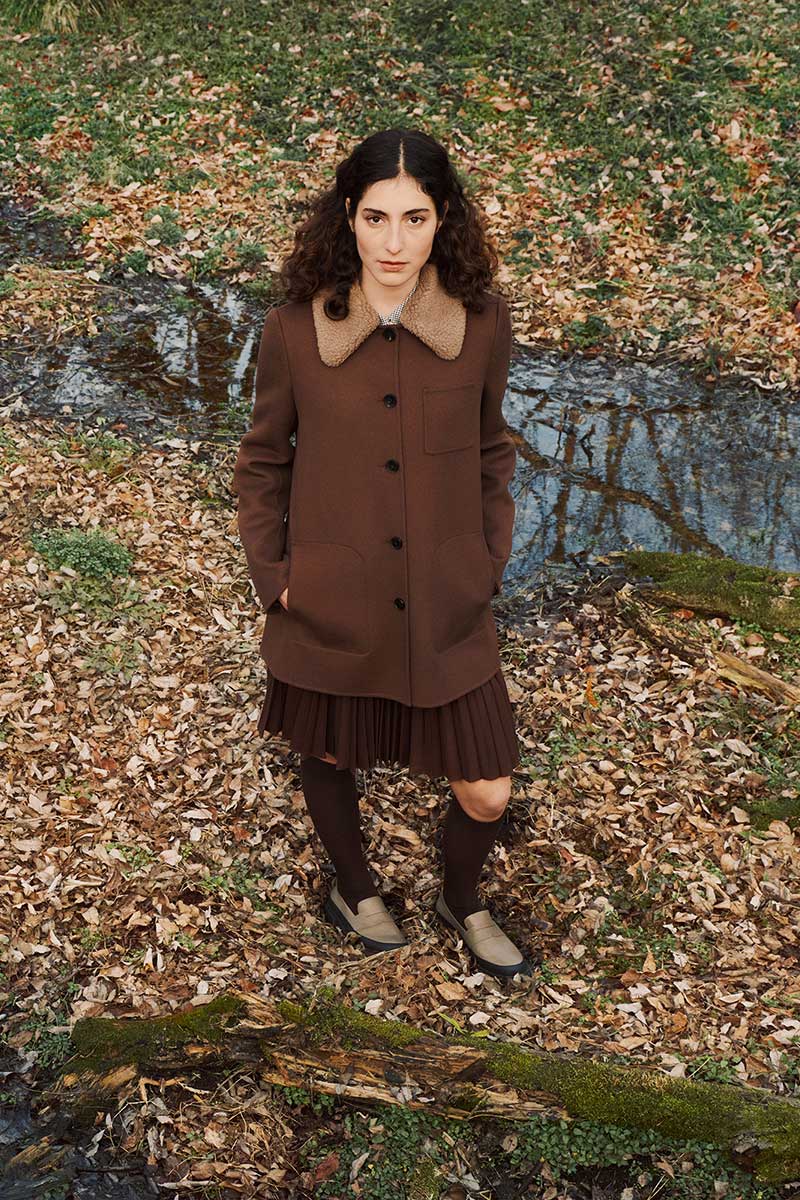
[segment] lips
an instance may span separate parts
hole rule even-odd
[[[379,260],[380,265],[389,266],[397,266],[408,265],[403,262],[396,262],[385,260]]]

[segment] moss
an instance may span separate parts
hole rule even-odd
[[[280,1000],[276,1005],[278,1013],[288,1021],[294,1024],[305,1025],[310,1023],[307,1017],[307,1013],[304,1008],[290,1000]]]
[[[304,1008],[290,1001],[279,1001],[278,1012],[287,1019],[306,1028],[315,1043],[335,1036],[344,1047],[355,1048],[359,1046],[389,1046],[399,1049],[431,1035],[403,1022],[393,1021],[360,1011],[332,1001],[333,991],[327,988],[320,991],[318,1002]]]
[[[245,1001],[233,997],[222,996],[207,1004],[158,1018],[146,1019],[85,1018],[78,1021],[72,1031],[72,1043],[77,1053],[64,1065],[72,1074],[84,1070],[105,1070],[117,1065],[131,1063],[153,1063],[166,1052],[178,1049],[190,1042],[221,1043],[228,1020],[239,1015],[245,1010]]]
[[[751,621],[766,629],[800,630],[800,599],[792,592],[783,589],[792,577],[790,573],[768,567],[745,564],[732,558],[650,551],[628,551],[622,556],[626,569],[632,576],[649,576],[661,590],[681,599],[688,606],[734,616]]]
[[[570,1116],[632,1128],[651,1129],[677,1139],[691,1138],[717,1145],[731,1152],[742,1134],[753,1134],[758,1143],[754,1160],[757,1177],[766,1181],[779,1181],[795,1177],[800,1165],[800,1106],[784,1100],[765,1108],[759,1096],[749,1096],[747,1090],[733,1085],[706,1083],[668,1077],[664,1073],[620,1067],[592,1060],[562,1060],[552,1056],[532,1057],[520,1048],[500,1043],[484,1043],[489,1073],[509,1084],[524,1089],[544,1091],[560,1099]]]
[[[449,1102],[453,1109],[472,1115],[479,1114],[484,1106],[485,1100],[478,1088],[464,1088],[453,1092],[449,1097]]]
[[[521,1090],[547,1092],[563,1105],[571,1117],[635,1128],[654,1130],[678,1139],[698,1139],[733,1151],[741,1134],[752,1133],[761,1145],[755,1147],[754,1165],[759,1179],[780,1182],[800,1170],[800,1104],[778,1100],[766,1107],[742,1087],[671,1078],[662,1073],[618,1066],[591,1059],[568,1059],[550,1055],[531,1055],[522,1047],[459,1033],[449,1040],[478,1049],[486,1058],[486,1074]],[[323,989],[309,1009],[284,1001],[283,1009],[286,1016],[323,1036],[347,1034],[352,1044],[402,1046],[431,1035],[418,1028],[355,1011],[335,1001],[332,989]],[[462,1088],[450,1101],[471,1113],[480,1109],[480,1096]]]
[[[662,1073],[590,1059],[569,1058],[551,1054],[532,1054],[523,1047],[466,1034],[453,1034],[448,1041],[477,1049],[485,1060],[484,1074],[523,1091],[546,1093],[565,1108],[570,1117],[627,1128],[657,1131],[667,1137],[701,1141],[751,1156],[757,1178],[767,1183],[796,1178],[800,1168],[800,1103],[776,1097],[765,1104],[763,1094],[733,1085],[672,1078]],[[230,1018],[238,1016],[247,1005],[244,999],[221,997],[206,1006],[162,1018],[130,1021],[92,1018],[77,1022],[72,1036],[79,1055],[79,1065],[109,1072],[123,1064],[155,1061],[166,1052],[190,1042],[218,1043],[224,1039],[224,1028]],[[332,1041],[355,1047],[399,1048],[435,1036],[417,1027],[360,1012],[336,1000],[334,990],[325,988],[306,1006],[285,999],[276,1005],[283,1019],[302,1028],[313,1042]],[[481,1110],[481,1094],[467,1085],[453,1094],[450,1102],[471,1115]],[[271,1048],[262,1044],[267,1059]]]
[[[763,798],[753,799],[745,799],[739,798],[739,804],[751,815],[753,828],[757,830],[766,830],[774,819],[786,822],[793,829],[800,826],[800,795],[789,797],[781,795],[771,795]]]
[[[407,1195],[409,1200],[437,1200],[440,1189],[440,1176],[435,1162],[430,1157],[423,1157],[413,1174],[409,1183]]]

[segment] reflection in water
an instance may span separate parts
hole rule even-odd
[[[742,561],[796,571],[800,565],[800,473],[798,469],[800,403],[729,385],[703,389],[686,370],[576,358],[564,363],[551,356],[523,355],[513,361],[504,411],[518,447],[518,466],[512,488],[517,507],[515,541],[508,577],[524,578],[545,559],[561,563],[574,554],[589,555],[630,548],[729,555]]]
[[[532,354],[518,347],[512,362],[504,410],[519,453],[513,489],[517,512],[514,546],[506,577],[508,589],[529,579],[543,562],[564,563],[627,547],[729,555],[742,561],[794,570],[800,568],[800,475],[797,462],[800,427],[800,402],[730,385],[702,386],[687,369],[611,361],[603,357],[562,359],[556,354]],[[121,423],[138,436],[184,435],[224,440],[241,437],[250,413],[257,347],[265,309],[236,290],[204,283],[183,286],[146,276],[126,283],[117,308],[105,316],[98,336],[44,349],[2,369],[2,394],[21,393],[15,402],[18,413],[69,414],[80,422]]]
[[[94,421],[109,425],[123,422],[134,435],[145,437],[156,432],[182,432],[204,437],[230,438],[240,431],[251,406],[256,353],[263,316],[263,306],[243,297],[240,290],[203,284],[181,287],[149,278],[133,279],[119,295],[119,306],[99,320],[97,337],[66,340],[15,363],[13,352],[7,356],[7,369],[0,371],[0,410],[3,395],[23,391],[23,401],[9,407],[11,413],[29,411],[51,416],[69,415],[82,424]]]

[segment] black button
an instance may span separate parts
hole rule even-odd
[[[383,334],[384,338],[388,341],[393,341],[396,336],[396,331],[390,326],[388,326],[383,329]]]
[[[392,471],[396,471],[399,470],[399,463],[395,459],[390,459],[385,464],[386,468]]]
[[[401,598],[397,597],[394,601],[395,606],[399,609],[404,609],[406,605],[405,606],[405,601]]]
[[[383,397],[384,403],[387,407],[394,407],[397,403],[397,397],[393,394],[389,393],[391,394],[387,394]]]
[[[393,547],[398,549],[402,547],[404,541],[399,537],[395,536],[391,538],[391,543]]]

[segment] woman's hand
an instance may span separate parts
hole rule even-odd
[[[282,605],[284,609],[288,611],[288,587],[283,590],[279,597],[279,600]]]

